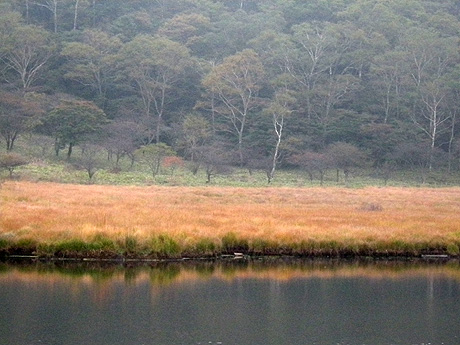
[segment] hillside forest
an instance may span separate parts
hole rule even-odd
[[[19,142],[32,152],[46,152],[65,161],[82,160],[91,178],[96,155],[102,156],[115,169],[143,162],[155,176],[163,165],[186,164],[192,172],[205,171],[208,177],[234,167],[265,172],[269,183],[280,169],[300,169],[322,181],[325,171],[336,171],[346,177],[356,169],[366,169],[386,178],[396,171],[412,171],[424,179],[433,171],[447,176],[460,174],[460,2],[456,0],[70,0],[0,0],[0,141],[3,167],[11,169],[31,158],[17,149]]]

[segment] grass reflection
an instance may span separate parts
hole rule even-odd
[[[26,283],[48,283],[53,284],[61,279],[93,285],[111,284],[115,282],[128,285],[147,284],[157,287],[168,286],[172,284],[195,283],[212,279],[230,282],[237,279],[261,279],[281,281],[288,281],[292,279],[300,279],[319,278],[323,279],[340,278],[391,279],[400,279],[419,276],[441,276],[460,281],[460,262],[456,260],[441,262],[432,262],[421,260],[402,261],[348,260],[263,259],[250,261],[236,260],[222,261],[153,263],[134,265],[129,265],[102,263],[46,263],[40,262],[0,263],[0,284],[7,284],[14,281],[22,281]]]

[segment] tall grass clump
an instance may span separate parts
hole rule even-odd
[[[233,232],[229,232],[223,236],[221,241],[222,243],[222,252],[225,253],[229,253],[240,252],[247,253],[249,249],[249,245],[248,240],[241,238],[240,238]]]
[[[8,249],[8,251],[16,255],[34,255],[37,253],[38,243],[35,239],[28,238],[24,238],[12,243]]]
[[[0,258],[7,256],[8,252],[8,248],[10,247],[10,242],[8,240],[4,239],[0,239]]]
[[[10,242],[8,240],[4,239],[0,239],[0,250],[3,250],[9,247],[10,246]]]
[[[249,251],[252,255],[260,256],[269,255],[276,255],[280,254],[279,251],[280,246],[277,242],[268,240],[261,238],[255,238],[250,242]]]
[[[131,235],[128,235],[124,238],[124,242],[120,245],[123,250],[125,255],[132,255],[139,252],[140,248],[137,237]]]
[[[208,238],[202,238],[197,241],[189,250],[190,254],[193,256],[206,257],[210,257],[218,255],[221,250],[221,249],[212,239]]]
[[[163,258],[176,258],[181,256],[182,250],[181,246],[172,238],[170,236],[161,234],[163,235],[154,236],[150,241],[150,247],[151,253],[154,257]]]
[[[447,245],[446,251],[448,255],[455,256],[459,256],[460,254],[460,249],[458,245],[454,243],[451,243]]]

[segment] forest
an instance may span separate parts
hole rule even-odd
[[[356,169],[366,169],[386,180],[396,171],[411,171],[423,181],[433,172],[447,176],[460,175],[460,2],[455,0],[110,0],[0,0],[0,165],[11,171],[32,158],[17,150],[18,142],[39,152],[50,152],[49,156],[68,161],[79,160],[91,178],[97,168],[96,156],[104,154],[113,170],[143,162],[155,177],[165,163],[172,167],[186,164],[192,172],[205,171],[208,180],[235,167],[265,172],[269,183],[280,169],[299,169],[322,182],[326,171],[336,171],[346,178]]]

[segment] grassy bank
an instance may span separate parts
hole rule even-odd
[[[206,186],[210,184],[214,186],[239,187],[267,187],[267,177],[265,172],[261,170],[248,170],[235,167],[224,169],[224,172],[215,172],[211,179],[211,183],[207,183],[207,177],[203,165],[194,175],[191,170],[190,162],[184,162],[184,166],[179,166],[173,169],[162,165],[158,174],[154,176],[147,165],[138,160],[133,163],[125,155],[116,166],[114,161],[109,161],[106,152],[102,149],[95,157],[93,168],[95,173],[91,180],[81,161],[82,156],[80,148],[76,147],[69,161],[64,154],[58,157],[54,156],[53,141],[44,146],[36,144],[41,142],[44,137],[30,136],[21,136],[16,142],[14,152],[19,154],[27,160],[28,164],[16,168],[13,173],[13,179],[40,182],[47,182],[81,184],[118,185],[136,185],[140,186],[151,185],[178,186]],[[444,169],[429,171],[425,169],[398,169],[394,171],[385,173],[368,165],[367,167],[351,169],[347,180],[342,170],[337,177],[336,169],[328,169],[323,176],[324,186],[360,188],[371,186],[413,187],[444,187],[460,185],[460,176],[457,171],[448,172]],[[315,171],[312,176],[302,169],[285,169],[276,170],[275,176],[270,185],[280,187],[320,187],[320,175]],[[8,178],[9,172],[5,170],[0,170],[0,181]],[[4,148],[0,145],[0,153],[5,154]]]
[[[446,254],[458,257],[460,250],[460,188],[445,188],[439,189],[419,188],[371,187],[360,189],[338,188],[266,188],[126,186],[107,186],[20,182],[3,183],[1,191],[0,248],[1,255],[32,254],[44,257],[172,258],[189,257],[210,257],[237,252],[253,255],[352,256],[368,255],[379,256],[417,256],[425,254]]]

